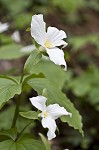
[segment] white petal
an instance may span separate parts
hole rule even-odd
[[[31,35],[35,40],[37,43],[43,46],[44,46],[44,42],[46,38],[46,25],[43,19],[43,15],[41,14],[37,15],[32,16],[31,27]]]
[[[20,52],[27,53],[29,53],[36,49],[35,45],[28,45],[26,46],[22,48],[21,48]]]
[[[67,66],[64,58],[64,52],[58,48],[55,47],[55,48],[50,49],[46,49],[47,52],[51,61],[52,61],[56,64],[59,65],[63,65],[65,67],[64,70],[67,70]]]
[[[19,43],[21,40],[20,34],[19,31],[15,31],[12,35],[13,36],[11,36],[14,41]]]
[[[1,33],[8,30],[9,26],[9,24],[7,23],[1,23],[0,21],[0,33]]]
[[[67,46],[69,44],[62,40],[57,40],[53,42],[53,47],[59,46],[63,45],[63,48]]]
[[[42,121],[42,125],[44,128],[48,128],[47,137],[48,135],[48,140],[50,140],[56,137],[55,133],[56,129],[56,124],[55,120],[49,117],[45,117],[47,118],[43,118]]]
[[[48,27],[47,34],[47,38],[50,39],[48,40],[52,42],[54,47],[57,46],[66,45],[67,43],[66,42],[61,39],[63,39],[67,37],[65,32],[62,30],[58,30],[57,28],[53,27]]]
[[[63,107],[62,107],[57,104],[51,104],[53,105],[49,105],[46,109],[47,113],[49,114],[51,118],[56,119],[64,115],[70,115],[71,117],[71,113],[67,112],[67,110]]]
[[[38,97],[34,97],[30,98],[30,100],[33,106],[34,106],[39,110],[43,111],[46,107],[45,103],[46,103],[47,98],[43,96],[36,96]]]

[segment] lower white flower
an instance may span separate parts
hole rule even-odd
[[[9,24],[7,23],[1,23],[0,21],[0,33],[1,33],[8,30],[9,26]]]
[[[45,105],[45,104],[47,100],[47,98],[43,96],[36,96],[38,97],[34,97],[30,98],[30,100],[33,106],[34,106],[39,110],[42,112],[37,116],[41,117],[42,117],[42,118],[41,122],[43,127],[46,128],[48,128],[47,137],[48,135],[48,140],[50,140],[56,137],[56,136],[55,132],[57,127],[56,124],[55,120],[60,117],[64,115],[70,115],[71,118],[72,114],[68,112],[67,112],[65,108],[60,106],[57,104],[51,104],[48,106]]]
[[[67,44],[63,39],[67,37],[65,32],[62,30],[58,30],[57,28],[49,26],[47,29],[47,33],[46,30],[46,25],[43,19],[43,15],[41,14],[37,15],[32,16],[31,27],[31,35],[35,40],[35,41],[43,47],[48,55],[49,55],[50,60],[54,62],[54,63],[58,65],[62,65],[65,66],[65,71],[67,68],[67,67],[64,57],[64,53],[60,48],[59,50],[58,46],[67,46]]]

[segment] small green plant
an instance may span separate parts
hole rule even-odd
[[[45,137],[41,134],[39,134],[43,142],[42,142],[32,135],[25,132],[26,128],[31,125],[34,124],[35,120],[41,121],[41,123],[44,128],[48,128],[48,134],[47,132],[48,141],[56,137],[55,133],[57,126],[55,120],[60,117],[61,121],[68,123],[69,126],[79,130],[79,131],[83,136],[82,123],[82,118],[79,113],[75,108],[72,103],[64,94],[61,90],[63,86],[65,79],[67,66],[64,58],[64,54],[63,50],[58,48],[58,46],[65,46],[68,44],[62,39],[66,38],[65,32],[54,27],[48,27],[47,32],[46,31],[46,25],[43,19],[43,15],[35,15],[32,17],[31,28],[31,34],[34,40],[35,46],[36,47],[31,53],[23,67],[22,76],[8,76],[0,75],[0,110],[10,100],[15,97],[16,101],[16,106],[15,110],[14,116],[12,122],[11,128],[0,132],[0,149],[7,150],[11,149],[12,150],[17,150],[15,149],[22,150],[49,150],[51,149],[49,144]],[[24,108],[24,111],[20,111],[21,105],[21,101],[24,101],[24,94],[28,93],[31,88],[37,92],[38,96],[34,96],[28,100],[27,98],[27,103],[31,104],[39,110],[32,109],[28,110]],[[31,121],[25,125],[24,128],[19,131],[18,132],[17,121],[21,116],[27,120]],[[4,119],[8,118],[7,114]],[[6,108],[4,111],[6,112]]]

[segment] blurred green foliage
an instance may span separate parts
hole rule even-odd
[[[65,89],[70,90],[71,90],[76,97],[87,97],[87,99],[85,99],[86,101],[92,105],[97,109],[99,106],[99,81],[98,83],[99,79],[99,69],[95,66],[94,66],[90,68],[85,71],[86,72],[81,73],[81,75],[74,77],[73,75],[73,71],[72,74],[70,70],[70,73],[69,71],[67,77],[69,77],[65,80],[67,80],[66,83]]]
[[[85,0],[78,0],[80,1],[74,0],[52,0],[53,5],[54,5],[60,8],[64,11],[71,13],[73,13],[77,12],[78,9],[80,9],[85,6]]]
[[[0,57],[0,59],[16,59],[21,57],[25,55],[25,54],[20,51],[22,47],[22,45],[20,45],[13,43],[15,44],[11,44],[3,46],[0,48],[0,54],[1,52]]]
[[[88,44],[91,44],[96,46],[98,53],[99,51],[99,41],[98,43],[99,39],[99,35],[97,34],[88,34],[90,35],[78,36],[74,36],[70,37],[69,42],[70,45],[71,43],[73,52],[76,52]]]
[[[30,26],[31,18],[31,16],[34,14],[30,13],[24,13],[22,14],[23,13],[19,14],[20,15],[16,16],[15,21],[14,23],[16,28],[19,29],[23,29],[26,25]]]
[[[9,0],[1,0],[1,1],[3,5],[7,10],[9,15],[11,15],[13,17],[18,14],[23,12],[30,4],[30,0],[20,0],[22,1],[18,0],[17,1]]]

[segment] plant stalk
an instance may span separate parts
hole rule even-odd
[[[22,83],[24,75],[24,72],[22,72],[21,79],[20,78],[20,83]]]
[[[33,120],[27,124],[22,130],[18,136],[16,140],[17,141],[25,130],[33,123]]]
[[[17,100],[16,107],[13,120],[11,128],[14,128],[16,126],[16,122],[19,114],[19,109],[21,98],[21,94],[20,96]]]
[[[16,126],[16,122],[19,114],[19,109],[22,93],[18,98],[17,100],[16,107],[13,120],[11,128],[14,128]],[[20,81],[20,85],[22,83],[24,75],[23,71],[22,74]]]

